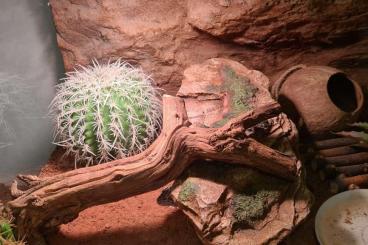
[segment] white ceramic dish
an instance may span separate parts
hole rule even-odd
[[[368,189],[357,189],[359,190],[354,190],[343,192],[332,197],[325,202],[320,208],[317,213],[315,221],[315,230],[317,238],[321,245],[368,245]]]

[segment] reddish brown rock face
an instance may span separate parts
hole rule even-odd
[[[305,44],[331,44],[338,41],[344,41],[349,34],[351,39],[360,31],[367,27],[367,13],[368,3],[365,1],[332,1],[306,0],[288,1],[260,0],[247,1],[241,0],[222,0],[218,1],[206,0],[201,1],[193,0],[188,0],[188,21],[192,26],[217,37],[223,37],[241,45],[247,45],[265,47]]]
[[[174,94],[178,89],[182,79],[183,70],[190,65],[200,63],[210,58],[222,57],[236,60],[250,68],[259,70],[274,79],[280,71],[298,63],[322,65],[331,65],[346,71],[357,81],[366,82],[368,38],[365,34],[368,28],[368,4],[366,0],[348,1],[323,1],[309,0],[283,1],[205,0],[201,1],[189,0],[185,1],[173,0],[150,1],[146,0],[50,0],[58,36],[58,42],[63,56],[66,69],[71,71],[76,64],[89,64],[93,58],[101,60],[120,57],[134,64],[141,65],[144,70],[152,75],[156,82],[169,93]]]

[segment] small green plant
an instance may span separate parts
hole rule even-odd
[[[186,180],[183,184],[180,190],[178,197],[179,200],[183,202],[187,202],[193,200],[199,188],[199,186],[198,185],[194,183],[189,180]]]
[[[11,223],[11,220],[10,220],[3,218],[0,215],[0,245],[24,245],[26,244],[22,241],[17,241],[17,240],[14,233],[13,226]]]
[[[8,221],[2,220],[4,221],[0,221],[0,232],[1,238],[7,241],[15,241],[15,237],[11,225]],[[0,239],[0,244],[2,244],[2,242]]]
[[[68,153],[73,153],[76,157],[76,162],[84,161],[88,165],[94,163],[99,163],[136,154],[144,150],[157,136],[161,127],[162,115],[162,107],[159,89],[154,86],[151,78],[144,74],[142,70],[118,59],[117,61],[101,65],[94,61],[92,66],[84,67],[68,74],[61,84],[57,85],[57,94],[51,105],[51,113],[55,115],[56,123],[55,138],[57,139],[55,143],[66,148]]]

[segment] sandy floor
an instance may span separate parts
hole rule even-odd
[[[67,225],[62,225],[59,232],[48,237],[49,243],[55,245],[113,245],[129,244],[132,245],[150,244],[181,245],[192,245],[201,244],[197,238],[188,220],[180,211],[172,207],[164,207],[156,204],[156,199],[161,191],[154,191],[152,192],[130,198],[114,203],[94,207],[83,211],[77,219]]]

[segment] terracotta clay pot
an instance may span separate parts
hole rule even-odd
[[[287,71],[274,85],[272,89],[273,94],[284,108],[285,112],[298,123],[302,118],[303,124],[309,133],[313,136],[320,136],[329,132],[343,129],[347,124],[356,120],[361,112],[364,101],[364,98],[361,86],[356,82],[348,78],[346,74],[341,71],[331,67],[323,66],[309,66],[299,65]]]

